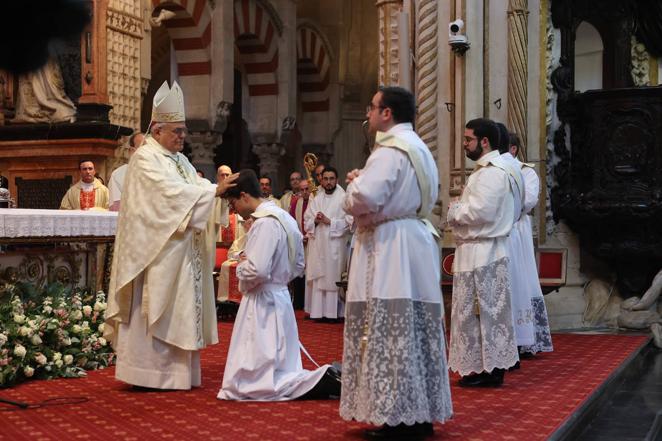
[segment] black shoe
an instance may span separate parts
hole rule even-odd
[[[365,430],[364,435],[367,440],[381,440],[385,441],[390,440],[396,440],[409,441],[422,440],[429,436],[433,435],[433,430],[432,423],[416,423],[410,426],[402,423],[396,426],[383,425],[382,428]]]
[[[316,400],[335,399],[339,399],[341,391],[341,375],[339,371],[332,366],[329,366],[322,377],[314,387],[303,395],[297,398],[299,400]]]
[[[512,371],[520,369],[520,361],[517,361],[514,365],[509,368],[508,367],[508,371]]]
[[[520,352],[519,356],[521,360],[526,359],[531,359],[535,358],[535,354],[531,352],[526,351],[524,352]]]
[[[495,369],[489,373],[483,372],[479,374],[471,374],[471,375],[462,377],[459,382],[459,385],[463,387],[500,387],[503,383],[503,379],[505,371],[504,369]]]

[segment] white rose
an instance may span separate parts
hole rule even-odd
[[[69,365],[73,363],[73,356],[69,354],[65,355],[64,354],[63,360],[66,365]]]
[[[89,322],[87,321],[83,321],[81,325],[84,330],[89,330]]]
[[[75,310],[75,311],[71,313],[70,317],[74,320],[78,320],[82,319],[82,312],[79,310]]]
[[[32,377],[34,373],[34,369],[32,367],[28,366],[27,365],[24,369],[24,373],[26,377]]]
[[[47,358],[45,355],[41,354],[40,354],[36,356],[35,355],[35,360],[38,364],[43,365],[47,363]]]
[[[21,326],[19,329],[19,334],[22,336],[28,336],[32,334],[32,330],[28,327],[24,326]]]
[[[105,338],[101,337],[99,338],[98,339],[98,343],[102,346],[106,346],[107,342]]]
[[[3,345],[7,342],[8,338],[4,333],[0,333],[0,347],[5,346]]]
[[[26,352],[26,348],[19,344],[15,346],[14,351],[14,355],[21,358],[25,357],[27,350]]]
[[[92,307],[88,305],[84,305],[82,309],[84,315],[88,317],[91,315],[92,311]]]
[[[54,361],[54,363],[57,368],[61,368],[63,364],[63,361],[61,359],[57,359],[59,360]]]
[[[101,312],[99,311],[103,311],[106,309],[107,305],[105,302],[101,302],[97,301],[94,305],[94,311]]]
[[[103,323],[101,323],[98,327],[98,331],[99,333],[103,333],[105,328],[105,324]]]
[[[14,316],[13,318],[16,323],[21,324],[25,322],[25,316],[21,314],[14,314]]]
[[[34,334],[31,338],[31,343],[36,346],[42,344],[42,340],[38,334]]]
[[[68,337],[64,339],[63,338],[62,343],[64,346],[68,346],[72,344],[71,340],[72,339]]]
[[[47,305],[43,307],[43,311],[45,314],[49,314],[52,313],[53,309],[51,306]]]
[[[54,362],[56,362],[62,359],[62,354],[59,352],[55,352],[52,357]]]
[[[82,327],[79,325],[74,325],[72,328],[72,331],[74,334],[78,334],[82,331]]]

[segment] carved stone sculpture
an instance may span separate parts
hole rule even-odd
[[[43,122],[74,122],[76,114],[76,108],[65,92],[64,83],[59,65],[54,59],[50,59],[44,67],[36,71],[20,76],[19,80],[16,115],[12,122],[38,123]]]

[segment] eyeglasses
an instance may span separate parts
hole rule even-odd
[[[188,129],[185,127],[178,127],[176,128],[168,130],[177,136],[184,136],[188,135]]]
[[[387,107],[380,105],[375,106],[372,102],[366,106],[366,113],[370,113],[373,110],[377,108],[381,110],[385,109]]]
[[[472,142],[473,141],[478,139],[475,137],[466,137],[465,135],[464,140],[467,144],[468,143]]]

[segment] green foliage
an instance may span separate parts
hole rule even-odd
[[[85,377],[85,370],[101,369],[110,365],[114,359],[114,354],[108,342],[103,338],[104,316],[106,308],[104,292],[92,293],[86,290],[73,290],[57,283],[48,285],[41,290],[30,284],[20,282],[13,285],[0,286],[0,387],[7,387],[30,378]]]

